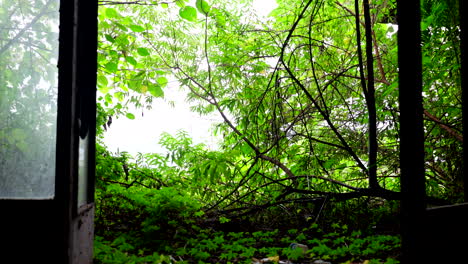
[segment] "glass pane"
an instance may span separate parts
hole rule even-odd
[[[55,160],[57,101],[57,75],[59,16],[59,0],[0,0],[0,198],[17,199],[46,199],[54,197],[55,169]]]
[[[88,136],[84,139],[80,138],[79,147],[79,163],[78,186],[78,207],[87,204],[88,200],[87,201],[88,195],[87,197],[88,189],[88,156],[89,136]]]

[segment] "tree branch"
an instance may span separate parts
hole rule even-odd
[[[152,6],[164,4],[175,3],[174,1],[168,2],[160,2],[156,3],[143,0],[129,1],[116,1],[104,0],[100,0],[102,1],[98,1],[98,5],[139,5]]]
[[[433,115],[431,114],[426,110],[423,111],[423,112],[425,116],[436,123],[437,123],[438,126],[444,130],[450,135],[452,136],[460,142],[463,143],[463,136],[445,124],[439,119]]]
[[[368,109],[369,141],[369,163],[368,167],[369,171],[369,183],[371,188],[380,188],[377,178],[377,153],[378,149],[377,134],[377,119],[375,95],[374,72],[374,63],[372,47],[372,42],[373,42],[370,13],[369,0],[364,0],[364,11],[365,25],[366,47],[367,71],[367,95],[366,100]]]
[[[331,121],[329,115],[325,112],[314,98],[301,82],[297,78],[289,67],[285,62],[284,57],[284,53],[293,34],[299,22],[303,17],[312,0],[309,0],[297,18],[290,30],[288,35],[283,43],[281,50],[280,59],[281,65],[282,63],[289,75],[293,80],[300,88],[304,93],[308,99],[312,102],[332,130],[348,153],[352,156],[355,161],[365,174],[368,174],[368,169],[364,165],[357,155],[352,149],[346,141],[341,134]]]
[[[4,53],[9,47],[19,40],[20,37],[29,29],[35,24],[36,24],[39,19],[49,11],[48,8],[50,4],[55,1],[49,0],[42,8],[32,20],[27,24],[12,38],[2,47],[0,49],[0,55]]]
[[[387,85],[391,85],[390,84],[386,78],[386,75],[384,70],[382,61],[381,59],[380,50],[377,43],[377,39],[375,33],[376,32],[372,30],[371,34],[372,34],[373,39],[373,43],[376,55],[375,57],[377,61],[377,65],[379,69],[381,79],[378,81]],[[354,17],[356,17],[356,14],[351,10],[343,5],[337,1],[335,3],[341,7]],[[363,26],[365,26],[365,23],[360,20],[359,19],[359,23]]]

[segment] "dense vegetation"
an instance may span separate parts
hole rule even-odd
[[[142,1],[127,2],[102,1],[99,18],[98,134],[102,137],[115,117],[136,118],[129,108],[132,104],[142,109],[150,107],[154,97],[164,97],[164,89],[170,80],[176,80],[187,93],[195,112],[202,114],[217,112],[225,121],[216,125],[215,133],[223,138],[218,150],[211,150],[201,144],[194,144],[186,132],[181,131],[175,135],[164,134],[160,140],[167,153],[142,153],[132,157],[126,152],[110,153],[101,141],[97,147],[97,173],[95,262],[100,263],[214,263],[263,262],[262,258],[307,263],[320,260],[336,263],[397,263],[399,255],[398,218],[400,194],[399,165],[399,120],[395,0],[358,1],[299,0],[281,1],[268,17],[258,17],[248,1]],[[425,154],[428,205],[458,202],[462,200],[461,115],[458,9],[457,1],[424,0],[422,5]]]

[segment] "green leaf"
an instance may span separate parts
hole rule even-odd
[[[334,166],[336,162],[334,159],[330,159],[328,160],[323,163],[323,167],[327,169],[328,169],[332,168],[333,164]]]
[[[112,98],[113,96],[109,93],[108,92],[105,96],[105,101],[106,103],[111,104],[113,103]]]
[[[393,82],[395,83],[390,84],[384,91],[382,94],[383,99],[384,98],[395,90],[398,86],[398,82]]]
[[[175,0],[176,5],[182,8],[183,6],[184,8],[186,4],[184,3],[187,1],[183,0]]]
[[[164,93],[160,85],[150,84],[148,86],[148,92],[155,97],[164,97]]]
[[[112,43],[116,42],[115,41],[115,39],[109,34],[105,34],[105,36],[106,40]]]
[[[109,62],[105,65],[105,69],[110,72],[113,73],[115,73],[118,69],[118,65],[116,63],[112,62]]]
[[[122,92],[116,92],[114,95],[114,97],[118,99],[118,101],[122,102],[124,98],[124,93]]]
[[[222,216],[220,217],[219,218],[219,222],[222,223],[226,223],[232,221],[230,219]]]
[[[244,143],[240,145],[242,153],[246,155],[249,155],[252,151],[251,147],[248,144]]]
[[[168,9],[167,8],[169,7],[168,3],[161,3],[162,8]]]
[[[97,80],[98,85],[105,86],[109,85],[108,84],[108,81],[106,77],[107,76],[102,75],[98,75]]]
[[[115,39],[115,42],[121,46],[128,46],[130,43],[129,38],[128,40],[129,36],[128,34],[123,34],[119,36]]]
[[[127,56],[126,58],[125,56],[125,60],[132,65],[135,66],[137,65],[137,62],[135,58],[131,56]]]
[[[226,19],[224,14],[217,9],[214,8],[211,12],[212,15],[210,16],[214,16],[217,24],[218,24],[218,26],[224,27],[226,24]]]
[[[423,65],[430,65],[432,61],[430,57],[424,56],[423,55],[422,61]]]
[[[159,84],[162,86],[160,87],[164,87],[166,86],[168,82],[167,78],[160,76],[162,77],[157,78],[158,85]]]
[[[138,54],[142,56],[146,56],[150,55],[150,51],[149,53],[148,49],[144,48],[138,48],[137,51]]]
[[[110,87],[108,86],[98,86],[99,93],[100,91],[102,94],[106,94],[110,91]]]
[[[127,113],[126,116],[127,118],[132,120],[135,119],[135,115],[131,113]]]
[[[120,17],[120,15],[117,11],[116,9],[112,8],[107,8],[105,11],[106,16],[110,18],[116,18]]]
[[[132,31],[137,32],[141,32],[145,31],[145,28],[139,25],[130,25],[129,27]]]
[[[118,28],[125,32],[127,31],[127,27],[119,23],[114,23]]]
[[[179,10],[179,15],[183,18],[189,21],[193,22],[197,21],[197,12],[196,8],[195,8],[191,6],[185,6]]]
[[[204,0],[197,0],[196,3],[196,7],[198,11],[204,15],[207,15],[211,8],[209,4]]]

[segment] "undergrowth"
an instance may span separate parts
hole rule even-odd
[[[320,260],[331,263],[397,263],[400,247],[400,240],[398,236],[381,232],[377,234],[376,228],[360,229],[354,221],[359,221],[359,217],[355,214],[347,219],[329,222],[310,217],[302,222],[293,222],[285,216],[282,225],[272,214],[276,211],[262,212],[276,221],[268,226],[265,221],[256,226],[254,215],[241,220],[205,215],[200,204],[182,191],[167,187],[156,189],[144,189],[133,187],[126,188],[116,185],[109,185],[97,193],[98,200],[94,257],[95,263],[243,263],[250,263],[270,257],[291,263],[310,263]],[[341,203],[341,209],[327,210],[334,217],[344,217],[344,207]],[[291,247],[293,242],[308,246],[306,250]],[[362,222],[368,224],[373,222],[361,215]],[[382,208],[376,208],[377,216],[382,214]],[[345,224],[347,220],[351,225]]]
[[[207,229],[200,230],[198,234],[182,243],[175,241],[173,246],[166,246],[164,250],[157,252],[152,252],[148,249],[138,249],[134,246],[139,243],[139,238],[122,235],[111,241],[106,241],[100,236],[96,236],[95,247],[95,263],[252,263],[252,259],[259,259],[277,256],[283,260],[289,260],[293,263],[311,263],[315,260],[322,260],[334,263],[361,263],[368,260],[364,263],[399,263],[396,259],[400,245],[400,239],[396,236],[385,235],[363,236],[358,230],[350,233],[344,230],[340,232],[318,235],[312,237],[308,234],[316,232],[316,228],[312,227],[301,230],[289,230],[283,233],[277,230],[269,231],[259,231],[251,233],[241,232],[233,232],[229,233]],[[304,253],[301,248],[292,249],[290,245],[297,242],[306,245],[310,248]]]

